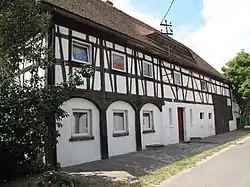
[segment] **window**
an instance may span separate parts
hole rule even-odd
[[[172,126],[172,110],[173,109],[169,108],[169,125]]]
[[[192,109],[190,109],[190,124],[193,124],[193,116]]]
[[[207,85],[205,81],[201,81],[201,90],[202,90],[206,91],[207,89]]]
[[[80,42],[79,42],[75,40],[73,40],[72,47],[72,60],[76,61],[77,62],[86,63],[90,64],[91,63],[90,54],[90,45]]]
[[[113,113],[113,122],[114,130],[114,134],[119,133],[123,133],[128,131],[127,118],[127,111],[123,110],[114,110]]]
[[[116,52],[112,52],[112,69],[113,69],[121,71],[126,71],[125,59],[125,55],[120,54]]]
[[[209,119],[212,119],[212,113],[209,113],[208,116]]]
[[[73,118],[72,131],[72,135],[73,137],[86,136],[91,136],[91,110],[74,110],[73,113]]]
[[[178,72],[174,72],[174,83],[177,85],[181,85],[181,74]]]
[[[143,76],[152,78],[153,76],[153,64],[148,62],[143,62]]]
[[[143,130],[153,130],[153,111],[143,111]]]
[[[204,112],[200,112],[200,119],[204,119]]]

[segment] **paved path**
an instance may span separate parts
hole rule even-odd
[[[250,187],[250,138],[245,142],[241,143],[234,147],[222,153],[208,161],[199,165],[188,172],[178,175],[167,181],[162,183],[159,187],[183,187],[181,186],[190,187]]]
[[[154,149],[146,150],[140,152],[136,152],[124,155],[116,156],[111,158],[107,160],[103,160],[79,165],[71,167],[65,169],[69,171],[93,172],[94,171],[125,171],[132,175],[136,177],[145,176],[143,175],[149,174],[159,168],[163,167],[172,163],[176,161],[182,160],[188,157],[196,155],[202,152],[234,140],[247,133],[250,131],[235,131],[227,133],[209,137],[195,143],[183,143],[179,144],[169,145],[163,148]]]

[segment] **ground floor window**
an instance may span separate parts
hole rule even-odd
[[[200,112],[200,119],[204,119],[204,112]]]
[[[143,129],[144,131],[148,130],[152,130],[154,129],[153,122],[153,111],[143,111]]]
[[[212,119],[212,113],[208,113],[208,118],[211,119]]]
[[[73,137],[86,136],[90,136],[92,135],[91,128],[91,110],[73,110],[73,116],[72,131],[72,135]]]
[[[116,134],[123,133],[127,133],[128,131],[128,127],[127,114],[127,110],[114,110],[113,113],[113,126],[114,132],[112,133]]]

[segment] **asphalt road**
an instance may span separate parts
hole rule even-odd
[[[176,176],[169,180],[162,183],[159,187],[250,187],[250,138],[248,140],[224,152],[223,152],[204,163],[203,163],[188,171]]]

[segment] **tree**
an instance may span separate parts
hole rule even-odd
[[[32,173],[43,168],[43,164],[44,148],[46,144],[51,146],[56,144],[56,139],[59,135],[53,125],[53,120],[60,127],[60,121],[65,117],[67,117],[67,113],[61,109],[61,105],[69,99],[72,91],[79,85],[83,85],[83,77],[91,76],[93,70],[88,66],[83,66],[78,69],[68,76],[69,80],[58,85],[50,85],[47,81],[46,72],[53,67],[53,58],[51,49],[46,45],[51,24],[51,17],[37,0],[1,0],[0,5],[0,143],[0,156],[1,174],[0,181]],[[28,79],[24,79],[23,74],[25,65],[30,65],[27,71],[30,76]]]
[[[242,51],[238,53],[236,57],[227,63],[225,67],[222,68],[223,73],[226,78],[231,82],[233,90],[232,92],[235,99],[240,109],[240,113],[241,125],[244,125],[244,121],[246,118],[250,113],[250,54],[245,52],[242,49]]]

